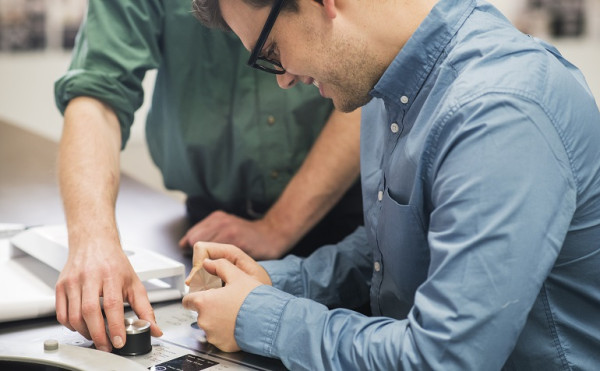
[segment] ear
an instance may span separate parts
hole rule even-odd
[[[330,19],[334,19],[337,15],[336,0],[322,0],[322,3],[326,14]]]

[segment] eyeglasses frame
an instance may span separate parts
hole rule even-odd
[[[283,74],[286,72],[280,62],[269,59],[260,55],[268,37],[281,10],[285,0],[276,0],[271,10],[260,34],[247,62],[248,66],[273,74]],[[270,63],[280,68],[278,69],[271,68],[257,63],[258,60],[262,60]]]

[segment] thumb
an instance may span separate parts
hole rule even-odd
[[[219,259],[215,260],[209,259],[204,259],[204,267],[207,272],[220,278],[226,284],[233,280],[238,278],[244,274],[241,270],[232,263],[226,259]]]

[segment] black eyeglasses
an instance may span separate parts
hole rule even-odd
[[[285,0],[276,0],[270,13],[260,34],[256,44],[252,51],[247,63],[251,67],[267,72],[275,74],[285,74],[285,70],[279,61],[275,61],[262,56],[261,55],[262,50],[269,34],[279,14]]]

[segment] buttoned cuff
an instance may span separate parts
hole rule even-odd
[[[269,357],[274,357],[273,352],[274,343],[279,330],[280,320],[285,308],[293,296],[268,285],[262,285],[251,291],[244,301],[239,311],[237,316],[234,334],[238,346],[244,351]]]

